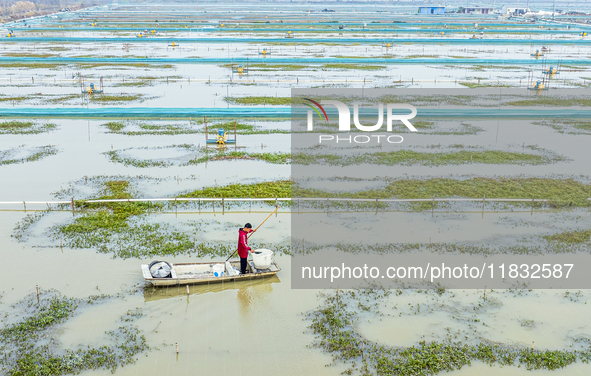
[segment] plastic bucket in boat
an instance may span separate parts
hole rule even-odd
[[[273,252],[271,250],[267,249],[257,249],[252,255],[255,268],[260,269],[269,269],[271,265]]]
[[[212,267],[212,271],[215,277],[218,277],[223,276],[225,269],[225,265],[223,264],[214,264]]]

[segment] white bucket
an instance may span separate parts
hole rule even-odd
[[[212,267],[212,271],[214,275],[214,276],[219,277],[223,275],[225,270],[225,265],[223,264],[214,264]]]
[[[260,269],[269,269],[271,265],[273,252],[271,250],[267,249],[257,249],[254,254],[252,252],[253,261],[255,268]],[[258,255],[257,252],[261,252]]]

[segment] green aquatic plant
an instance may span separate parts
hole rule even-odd
[[[141,312],[129,312],[121,318],[125,323],[117,329],[106,332],[109,342],[98,347],[85,346],[74,350],[62,348],[56,334],[60,325],[75,315],[80,307],[94,304],[101,300],[107,300],[107,296],[78,299],[64,297],[56,291],[39,289],[39,296],[32,293],[14,305],[16,320],[11,324],[0,330],[0,345],[3,349],[3,357],[0,363],[0,371],[9,376],[39,375],[44,376],[56,376],[68,374],[76,374],[86,370],[108,369],[113,372],[120,366],[134,363],[138,354],[149,350],[145,337],[137,326],[132,322],[141,317]],[[9,317],[8,312],[5,317]]]
[[[12,121],[8,121],[0,122],[0,135],[5,134],[19,134],[23,135],[30,134],[38,134],[55,130],[59,127],[55,124],[51,123],[42,123],[30,121],[18,121],[14,120]]]
[[[589,362],[590,350],[583,351],[557,350],[536,350],[524,347],[518,347],[485,341],[470,345],[455,341],[449,335],[440,341],[420,341],[415,345],[406,347],[388,346],[372,341],[360,334],[357,328],[362,316],[358,311],[361,306],[361,312],[371,312],[378,317],[384,314],[376,309],[392,291],[374,288],[360,289],[321,294],[321,305],[306,316],[310,322],[309,328],[316,336],[312,346],[322,349],[333,357],[333,364],[337,362],[343,363],[349,367],[344,373],[365,375],[374,374],[390,376],[425,376],[458,370],[474,361],[479,361],[492,366],[522,366],[529,370],[547,369],[554,370],[563,368],[577,361]],[[441,295],[447,293],[434,290],[433,294]]]
[[[259,96],[246,96],[244,97],[224,97],[225,101],[232,104],[249,105],[291,105],[291,97],[281,97]]]
[[[281,180],[279,181],[265,182],[250,184],[244,184],[240,183],[217,187],[208,187],[192,191],[178,196],[178,197],[197,198],[210,198],[214,197],[235,198],[242,198],[246,197],[251,198],[272,198],[276,196],[279,198],[286,198],[291,197],[291,181],[287,180]]]
[[[576,231],[568,231],[550,235],[544,235],[543,238],[549,241],[555,242],[559,242],[569,244],[578,244],[587,243],[591,242],[591,230],[578,230]]]
[[[189,223],[189,231],[179,229],[167,224],[150,222],[147,214],[166,209],[175,209],[181,205],[189,205],[186,203],[173,201],[168,204],[132,201],[126,202],[89,202],[85,200],[75,200],[75,217],[67,223],[53,226],[47,233],[55,240],[60,240],[65,248],[93,248],[102,253],[111,253],[114,257],[125,258],[135,257],[140,258],[186,254],[196,254],[200,257],[229,255],[234,249],[235,244],[199,240],[195,226]],[[245,185],[205,188],[203,198],[208,193],[220,198],[220,193],[227,194],[234,192],[259,192],[271,195],[263,197],[274,197],[271,192],[282,195],[290,183],[271,182],[255,185]],[[109,180],[101,182],[102,190],[95,199],[105,200],[116,199],[134,199],[129,180]],[[280,252],[289,253],[289,244],[273,247]],[[183,197],[190,197],[200,191],[194,191]]]
[[[94,95],[89,96],[91,102],[96,102],[103,103],[107,102],[112,103],[128,102],[139,101],[143,101],[149,99],[148,96],[140,94],[98,94]]]
[[[341,156],[337,155],[321,154],[299,153],[294,155],[293,162],[297,164],[307,165],[314,164],[325,164],[343,166],[362,164],[389,165],[426,165],[430,166],[455,165],[474,163],[489,164],[506,164],[537,165],[553,163],[563,160],[564,158],[552,155],[540,155],[524,153],[497,151],[464,151],[441,153],[429,153],[417,152],[409,150],[400,150],[389,152],[378,152],[354,155]]]
[[[199,164],[211,161],[226,160],[236,160],[240,159],[253,160],[260,160],[276,164],[284,164],[289,162],[291,158],[291,154],[287,153],[253,153],[233,151],[227,152],[224,151],[219,153],[207,153],[201,157],[190,160],[185,164],[190,165]]]
[[[15,152],[17,148],[10,149],[6,151],[0,151],[0,165],[4,165],[21,163],[37,161],[46,157],[57,154],[59,151],[57,147],[52,145],[45,145],[47,146],[37,147],[33,149],[31,154],[24,158],[14,159],[11,155]]]
[[[485,88],[502,87],[506,88],[507,87],[511,87],[513,86],[507,84],[491,83],[479,83],[472,82],[462,81],[457,83],[461,85],[470,88]]]
[[[560,106],[567,107],[578,106],[587,107],[591,106],[591,99],[583,98],[568,98],[550,97],[542,96],[535,99],[527,99],[515,101],[511,101],[504,104],[507,106],[526,106],[530,107],[549,106]]]
[[[125,124],[122,122],[111,121],[101,125],[107,128],[111,131],[114,132],[118,132],[124,129],[125,128]]]
[[[586,207],[590,205],[587,199],[591,197],[591,184],[586,184],[573,179],[529,178],[492,178],[479,177],[467,179],[436,178],[423,180],[415,179],[399,179],[391,182],[383,188],[352,192],[332,192],[298,187],[293,193],[293,197],[331,197],[381,199],[392,198],[405,198],[409,199],[420,198],[473,198],[548,199],[547,206],[564,208],[569,207]],[[432,209],[432,202],[417,204],[417,210],[428,210]],[[532,203],[515,203],[514,205],[525,205],[532,206]],[[536,202],[537,207],[543,204]],[[513,205],[509,202],[504,205]]]
[[[120,151],[111,150],[105,153],[108,157],[110,161],[116,163],[120,163],[126,166],[131,166],[140,168],[163,167],[167,167],[173,164],[171,162],[150,160],[142,160],[135,158],[131,158],[122,156]]]

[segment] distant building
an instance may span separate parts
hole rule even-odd
[[[530,9],[525,7],[511,6],[504,5],[501,9],[501,13],[503,14],[518,15],[522,15],[527,13],[530,12]]]
[[[445,7],[443,6],[422,6],[418,8],[418,13],[421,14],[445,14]]]
[[[459,13],[470,14],[492,14],[493,12],[493,7],[460,7],[459,9]]]

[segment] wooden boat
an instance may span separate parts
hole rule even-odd
[[[264,294],[273,290],[273,285],[282,282],[278,276],[274,275],[267,278],[255,278],[247,282],[243,280],[235,281],[227,281],[223,283],[200,284],[188,285],[178,285],[165,287],[151,286],[147,286],[143,290],[144,299],[146,302],[162,300],[178,297],[191,297],[209,293],[216,293],[233,290],[238,293],[248,288],[252,294]],[[189,295],[187,295],[186,287],[191,286]]]
[[[193,263],[169,263],[171,266],[171,276],[164,278],[156,278],[152,276],[148,264],[142,264],[141,269],[145,281],[155,286],[170,286],[192,284],[204,284],[231,281],[250,280],[256,278],[261,278],[270,277],[276,275],[281,269],[273,259],[270,268],[262,270],[256,269],[252,260],[248,260],[247,273],[236,275],[226,275],[226,272],[221,276],[215,276],[213,270],[215,265],[223,265],[225,268],[225,262],[221,261],[217,262]],[[231,261],[231,265],[239,269],[240,265],[240,261]]]

